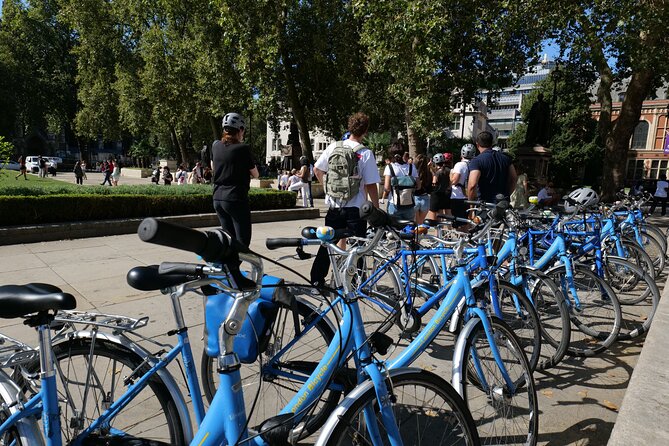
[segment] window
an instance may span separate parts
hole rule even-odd
[[[631,146],[632,149],[638,149],[642,150],[647,148],[647,143],[649,128],[649,124],[646,120],[642,120],[636,125],[632,139]]]
[[[327,142],[319,142],[318,150],[322,152],[327,148]]]
[[[660,174],[664,174],[666,175],[669,162],[668,160],[652,160],[651,162],[649,178],[654,179],[658,179]]]
[[[452,131],[459,130],[461,126],[461,116],[459,115],[455,115],[453,121],[451,124],[448,128]]]
[[[638,160],[632,159],[628,160],[627,169],[627,179],[632,180],[636,180],[643,179],[645,175],[644,174],[644,160]]]

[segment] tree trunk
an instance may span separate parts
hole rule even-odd
[[[218,122],[214,116],[209,116],[209,120],[212,132],[212,135],[213,141],[221,139],[222,136],[221,127]]]
[[[425,149],[422,140],[412,127],[412,119],[410,111],[405,107],[405,121],[407,133],[407,137],[410,157],[415,158],[419,154],[425,154]]]
[[[313,156],[307,121],[305,114],[304,107],[300,100],[292,73],[290,62],[290,57],[283,47],[281,51],[283,62],[283,71],[288,95],[287,99],[292,112],[293,117],[298,128],[300,139],[301,154],[293,150],[293,159],[296,166],[300,157],[303,153],[311,161]]]
[[[179,138],[173,126],[170,126],[170,132],[172,141],[175,146],[178,147],[181,157],[181,161],[185,166],[189,161],[189,159],[184,142]]]
[[[603,200],[608,201],[614,200],[616,191],[624,187],[628,152],[630,144],[630,140],[639,121],[644,100],[648,94],[654,76],[652,70],[641,70],[632,75],[618,116],[612,124],[612,127],[605,140],[605,150],[603,188]]]

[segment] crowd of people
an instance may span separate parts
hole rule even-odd
[[[156,166],[152,173],[151,179],[152,183],[158,184],[162,181],[164,185],[168,186],[174,182],[176,185],[193,184],[212,184],[213,172],[210,166],[205,166],[202,162],[198,161],[192,169],[189,169],[183,164],[178,165],[174,174],[168,166]]]

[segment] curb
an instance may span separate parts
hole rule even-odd
[[[669,340],[669,279],[668,277],[661,295],[660,303],[656,311],[652,325],[646,336],[638,361],[634,369],[607,446],[648,445],[664,445],[669,444],[669,429],[666,422],[669,411],[666,401],[666,396],[669,392],[669,357],[667,353],[667,344]]]
[[[86,221],[82,222],[67,222],[25,226],[0,227],[0,246],[27,243],[106,236],[128,234],[135,233],[143,218],[131,218],[127,219]],[[320,212],[319,208],[297,208],[293,209],[251,211],[251,222],[256,223],[320,218]],[[177,216],[156,217],[157,219],[189,227],[209,227],[221,225],[215,212],[210,214],[196,214]]]

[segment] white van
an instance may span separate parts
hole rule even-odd
[[[39,171],[39,156],[27,156],[26,159],[26,167],[28,172],[34,173],[38,173]],[[46,161],[46,167],[48,168],[52,164],[50,160],[50,157],[46,157],[42,156]]]

